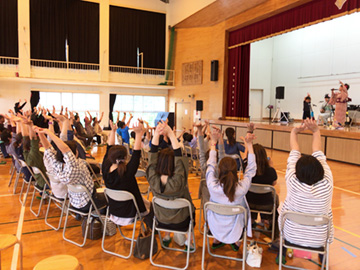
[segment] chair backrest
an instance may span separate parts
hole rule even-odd
[[[189,146],[184,146],[184,149],[187,155],[192,155],[192,148]]]
[[[330,227],[330,220],[328,216],[322,215],[315,215],[311,214],[303,213],[288,211],[284,211],[282,215],[282,225],[286,219],[290,220],[301,225],[314,226],[329,225]]]
[[[16,159],[19,163],[22,168],[27,168],[30,173],[32,176],[35,181],[33,170],[32,172],[32,170],[27,164],[24,160],[19,159],[15,157]]]
[[[249,191],[255,193],[259,194],[263,194],[267,193],[272,192],[274,196],[273,197],[274,199],[276,195],[276,191],[274,187],[274,186],[262,184],[251,184]]]
[[[140,217],[140,212],[135,198],[133,194],[127,191],[120,190],[116,190],[105,188],[104,191],[105,196],[111,198],[112,200],[119,201],[119,202],[132,200],[135,206],[137,213],[138,217]]]
[[[247,213],[245,208],[239,205],[227,205],[211,202],[206,202],[204,206],[204,211],[205,213],[210,210],[211,211],[217,214],[222,215],[230,216],[242,214],[246,214]],[[206,218],[207,214],[206,216],[205,214],[205,220]]]
[[[191,221],[193,218],[191,204],[189,201],[183,198],[177,198],[172,200],[168,200],[162,199],[158,197],[154,196],[152,200],[152,202],[154,209],[158,206],[156,205],[169,209],[179,209],[188,207],[189,209],[190,217]]]
[[[57,183],[61,183],[59,179],[54,175],[47,172],[48,173],[46,173],[50,181],[50,182]]]
[[[146,171],[141,169],[138,169],[135,175],[136,179],[138,177],[146,177]]]
[[[225,154],[226,157],[230,157],[236,160],[237,159],[241,159],[241,157],[237,154]]]
[[[36,167],[32,166],[34,167],[31,167],[35,175],[40,174],[43,179],[48,186],[50,187],[50,185],[47,179],[40,169]]]

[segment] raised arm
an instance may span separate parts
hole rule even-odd
[[[50,142],[47,139],[45,135],[45,132],[40,128],[36,126],[34,126],[31,128],[35,131],[34,132],[38,133],[40,140],[41,143],[45,149],[49,149],[51,146]]]
[[[102,112],[100,118],[98,120],[99,125],[102,120],[104,115],[104,112]]]
[[[164,131],[163,129],[164,136],[165,138],[165,135],[170,139],[172,147],[174,150],[182,148],[174,133],[172,129],[166,124],[164,124]]]
[[[128,128],[133,117],[133,116],[130,112],[130,117],[127,123],[126,122],[126,126],[128,126]]]
[[[140,121],[138,125],[134,125],[133,130],[135,133],[135,141],[134,145],[133,150],[141,150],[141,146],[142,136],[143,135],[145,130],[144,129],[143,125]]]
[[[315,120],[310,119],[306,119],[305,122],[305,126],[313,133],[312,150],[313,153],[319,151],[321,151],[321,136],[320,131],[317,124]]]
[[[62,140],[49,130],[47,129],[38,129],[37,133],[40,133],[47,134],[51,139],[57,146],[60,151],[64,154],[72,150],[65,144]]]
[[[111,129],[110,134],[108,140],[108,145],[115,145],[115,140],[117,127],[116,123],[113,123],[111,119],[110,121],[110,125]]]
[[[290,135],[290,146],[291,150],[300,151],[300,150],[298,142],[298,136],[297,136],[299,132],[304,131],[306,128],[305,124],[302,124],[302,125],[298,127],[294,127],[291,132]]]
[[[126,113],[125,111],[123,117],[121,121],[124,122],[125,122],[126,118]],[[119,113],[120,115],[120,112]]]

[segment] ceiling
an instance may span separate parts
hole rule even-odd
[[[217,0],[209,5],[190,16],[174,26],[178,28],[206,27],[215,25],[230,18],[243,12],[269,0]]]

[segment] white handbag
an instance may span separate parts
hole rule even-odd
[[[247,248],[247,257],[246,262],[249,266],[257,268],[259,268],[261,267],[262,255],[262,248],[260,247],[255,243],[251,243]]]

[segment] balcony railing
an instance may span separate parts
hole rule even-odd
[[[174,70],[150,68],[139,68],[135,67],[110,65],[108,71],[100,74],[100,65],[98,64],[73,62],[46,60],[36,59],[31,59],[30,62],[31,67],[30,70],[32,78],[61,79],[79,80],[86,81],[104,81],[124,83],[139,84],[162,85],[174,85],[174,80],[175,74]],[[18,72],[17,67],[19,62],[18,58],[6,57],[0,57],[0,76],[17,76]]]

